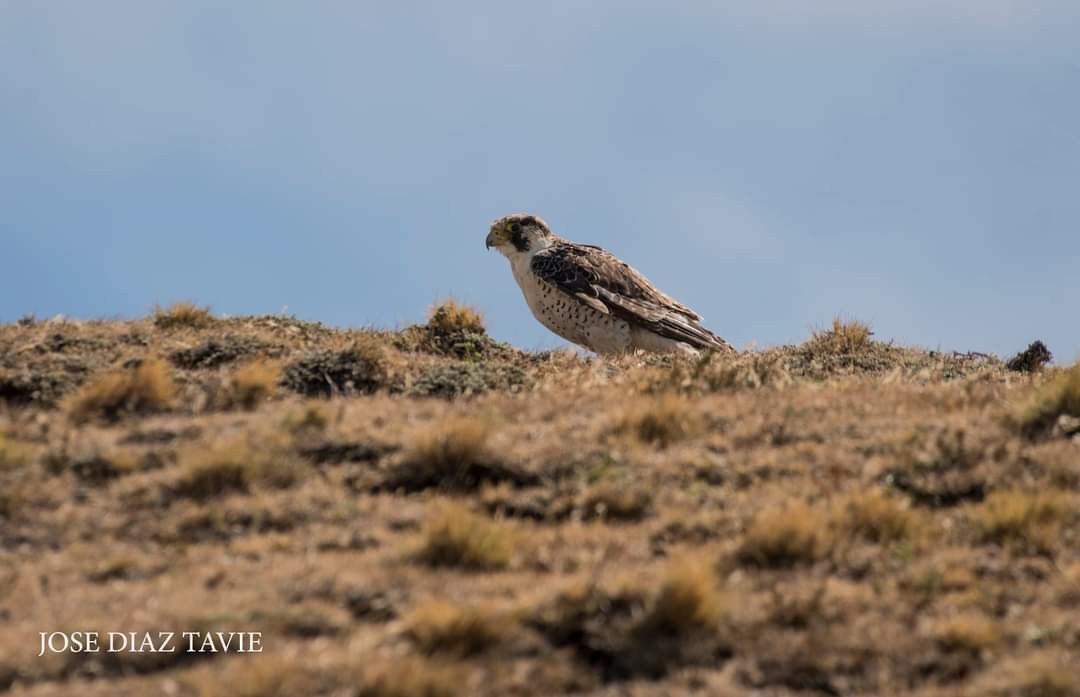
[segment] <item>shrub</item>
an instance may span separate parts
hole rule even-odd
[[[1023,351],[1012,357],[1006,364],[1006,369],[1018,372],[1033,373],[1040,371],[1047,364],[1053,360],[1052,354],[1042,341],[1036,340]]]
[[[309,397],[332,397],[340,394],[373,393],[386,383],[388,375],[387,363],[384,348],[373,338],[355,341],[353,345],[343,351],[322,351],[311,353],[288,365],[284,372],[283,384],[290,389]]]

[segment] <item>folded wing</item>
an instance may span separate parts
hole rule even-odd
[[[631,325],[643,328],[667,338],[683,342],[700,349],[732,350],[729,344],[699,324],[702,318],[688,307],[678,302],[658,289],[639,272],[602,248],[562,241],[534,255],[530,267],[539,278],[595,308],[626,320]]]

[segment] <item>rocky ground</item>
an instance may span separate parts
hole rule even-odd
[[[491,340],[474,312],[451,303],[437,308],[427,324],[398,331],[339,330],[286,317],[220,318],[192,305],[176,305],[139,321],[22,321],[0,327],[0,692],[16,695],[367,696],[760,694],[1080,695],[1080,367],[1054,368],[1041,344],[1007,362],[988,355],[931,352],[879,342],[858,322],[838,322],[799,345],[691,360],[662,357],[587,358],[568,352],[528,353]],[[261,631],[263,652],[38,653],[42,631],[195,632],[200,643],[217,632]]]

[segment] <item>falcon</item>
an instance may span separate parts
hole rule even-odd
[[[575,243],[555,235],[543,219],[532,214],[516,213],[498,219],[492,225],[486,239],[486,247],[496,249],[508,259],[514,276],[534,317],[547,328],[564,339],[599,354],[615,354],[642,350],[654,352],[696,354],[702,350],[729,352],[735,351],[728,343],[702,326],[700,315],[658,289],[637,270],[600,247]]]

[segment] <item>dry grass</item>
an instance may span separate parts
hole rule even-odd
[[[462,658],[479,654],[503,642],[512,628],[512,620],[504,615],[481,607],[466,607],[438,600],[430,600],[419,605],[406,619],[406,634],[419,650],[426,654],[442,654]]]
[[[489,443],[493,426],[486,418],[474,417],[453,417],[439,421],[418,433],[403,457],[388,474],[379,488],[383,490],[412,492],[435,488],[453,491],[475,491],[485,484],[498,484],[504,482],[519,485],[536,483],[537,477],[507,463],[494,452]]]
[[[584,519],[597,519],[611,521],[640,521],[651,513],[653,501],[653,493],[647,488],[632,484],[628,485],[609,482],[596,485],[585,492],[581,506]]]
[[[1063,494],[1056,492],[1029,492],[1017,490],[993,492],[986,500],[973,511],[973,519],[982,542],[991,543],[1013,547],[1022,550],[1050,554],[1060,541],[1063,526],[1074,514],[1074,508]]]
[[[507,523],[495,521],[473,513],[459,504],[443,503],[435,507],[426,524],[421,545],[415,556],[418,561],[436,567],[454,567],[475,571],[489,571],[505,569],[511,563],[516,541],[514,532]]]
[[[173,304],[166,308],[156,307],[152,314],[153,323],[158,329],[168,330],[180,328],[195,329],[202,329],[210,326],[216,321],[208,308],[199,306],[189,301],[181,301]]]
[[[1079,447],[1057,394],[1068,370],[1021,376],[993,357],[902,347],[837,327],[801,344],[694,361],[666,356],[583,357],[562,352],[525,352],[490,340],[475,321],[445,315],[431,324],[396,331],[340,330],[284,316],[217,318],[207,326],[163,330],[150,321],[32,322],[0,326],[0,691],[40,695],[368,695],[372,697],[467,695],[760,694],[1075,695],[1075,665],[1080,664],[1080,520]],[[42,618],[63,618],[60,628],[257,630],[264,632],[262,656],[35,656]],[[162,411],[125,396],[84,407],[86,423],[69,417],[80,386],[92,394],[124,364],[122,386],[160,355],[177,387]],[[1036,438],[1009,420],[1013,405],[1049,403]],[[281,387],[273,387],[273,361],[283,366]]]
[[[466,693],[463,689],[463,672],[457,665],[423,660],[415,658],[405,658],[368,668],[356,693],[357,697],[455,697]]]
[[[951,617],[937,623],[933,630],[935,640],[945,651],[961,651],[977,653],[994,648],[1004,640],[999,625],[983,615],[969,612]]]
[[[763,512],[756,517],[744,536],[737,552],[737,560],[746,565],[773,568],[786,568],[819,560],[830,551],[835,541],[828,514],[819,508],[813,508],[800,501],[793,501],[772,508]]]
[[[192,449],[182,458],[179,473],[171,487],[175,495],[198,500],[210,499],[230,493],[246,493],[258,486],[277,488],[289,487],[301,480],[306,473],[305,466],[288,452],[276,447],[272,441],[256,448],[244,438],[217,445],[210,449]]]
[[[909,541],[919,532],[919,516],[898,498],[887,496],[877,489],[846,497],[837,504],[834,513],[834,520],[839,529],[848,535],[876,544]]]
[[[461,304],[452,299],[448,299],[432,308],[429,315],[428,326],[431,331],[443,336],[464,332],[484,333],[485,329],[482,314],[473,307]]]
[[[176,395],[176,389],[166,364],[158,359],[146,359],[133,368],[116,370],[105,374],[82,388],[69,400],[67,410],[72,420],[77,423],[84,423],[96,419],[115,422],[124,416],[146,414],[164,411],[170,408]]]
[[[656,596],[636,631],[642,634],[688,635],[700,631],[716,631],[725,614],[724,600],[718,590],[718,580],[708,565],[698,560],[686,560],[675,562],[669,569]]]
[[[676,394],[666,393],[656,397],[642,397],[635,400],[625,407],[616,427],[617,432],[633,435],[642,442],[664,448],[699,435],[704,429],[705,425],[695,404],[688,398]]]
[[[267,360],[256,360],[237,368],[233,373],[229,381],[225,399],[225,408],[240,408],[251,411],[273,394],[282,377],[282,367],[279,362]]]
[[[1018,421],[1023,432],[1030,436],[1044,435],[1052,430],[1063,416],[1080,420],[1080,362],[1062,371],[1040,388],[1020,415]]]
[[[816,353],[844,355],[857,353],[869,347],[873,333],[869,325],[857,320],[845,320],[835,317],[830,328],[823,330],[813,330],[810,340],[807,345]]]
[[[1080,697],[1080,677],[1072,657],[1063,653],[1052,651],[1042,651],[1016,660],[1004,662],[986,678],[983,694],[1005,697]]]

